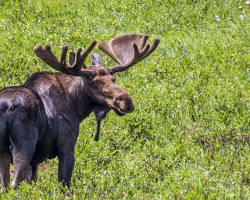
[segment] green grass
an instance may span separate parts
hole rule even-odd
[[[225,0],[175,0],[122,1],[110,0],[105,2],[98,0],[75,1],[71,0],[52,1],[48,0],[38,1],[26,0],[13,2],[1,0],[0,8],[0,88],[24,83],[27,77],[36,71],[51,70],[35,56],[33,49],[34,45],[50,43],[58,55],[62,45],[67,44],[74,50],[79,46],[85,47],[94,39],[105,41],[123,33],[147,33],[153,38],[160,38],[161,42],[157,50],[149,57],[128,71],[117,75],[117,82],[128,90],[134,99],[135,111],[121,118],[111,112],[103,123],[99,142],[95,142],[93,138],[95,131],[95,119],[93,114],[81,124],[80,134],[76,147],[76,160],[71,189],[65,191],[57,181],[57,159],[47,162],[40,167],[38,183],[30,185],[23,183],[19,189],[0,194],[0,199],[147,199],[249,199],[250,171],[250,152],[249,115],[250,101],[249,90],[250,73],[249,62],[250,39],[249,16],[250,6],[245,5],[245,1]],[[114,61],[103,53],[105,66],[113,65]]]

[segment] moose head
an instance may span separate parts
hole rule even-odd
[[[148,35],[132,34],[128,34],[119,36],[107,42],[100,43],[98,47],[116,61],[119,64],[104,69],[102,57],[98,53],[93,53],[91,57],[91,66],[87,67],[84,63],[85,59],[97,43],[95,40],[89,45],[85,51],[81,54],[83,48],[78,48],[76,53],[74,52],[70,52],[69,59],[70,66],[67,65],[66,61],[66,57],[68,49],[68,46],[63,46],[60,60],[57,59],[52,52],[50,45],[42,46],[40,45],[35,47],[34,50],[37,56],[51,67],[65,74],[83,77],[86,81],[90,98],[98,105],[101,105],[95,107],[94,111],[97,121],[97,130],[95,140],[99,140],[100,123],[110,109],[113,109],[117,115],[122,116],[133,111],[134,107],[132,99],[128,92],[123,88],[115,83],[114,73],[125,71],[132,66],[145,58],[155,50],[159,43],[159,39],[155,39],[151,45],[147,44]]]

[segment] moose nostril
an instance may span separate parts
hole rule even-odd
[[[120,100],[118,99],[116,99],[114,103],[114,105],[118,107],[120,103]]]

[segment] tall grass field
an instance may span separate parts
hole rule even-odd
[[[116,75],[117,83],[125,88],[133,98],[136,110],[132,113],[119,118],[112,110],[103,122],[99,142],[93,141],[96,128],[95,116],[92,114],[81,123],[80,132],[75,151],[75,167],[73,172],[71,188],[65,190],[57,180],[57,159],[46,161],[39,166],[38,182],[30,185],[23,182],[17,190],[12,189],[0,195],[0,200],[91,199],[118,199],[158,200],[185,199],[189,200],[206,199],[221,199],[246,200],[250,198],[250,47],[250,1],[240,0],[113,0],[106,1],[99,0],[18,0],[0,0],[0,89],[10,86],[23,84],[30,75],[38,71],[54,71],[38,58],[32,50],[36,44],[50,44],[58,57],[63,44],[67,44],[74,52],[79,46],[86,47],[94,38],[98,41],[106,41],[118,35],[129,33],[150,34],[150,42],[155,38],[162,40],[154,53],[127,71]],[[116,65],[111,58],[96,48],[94,50],[103,56],[105,66]]]

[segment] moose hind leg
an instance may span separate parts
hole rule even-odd
[[[0,152],[0,176],[2,188],[3,191],[7,189],[8,189],[9,185],[10,175],[10,170],[11,156],[9,152]]]
[[[2,189],[3,191],[7,189],[8,189],[10,177],[10,171],[11,155],[9,149],[9,145],[8,135],[6,129],[6,121],[4,118],[0,118],[0,178]]]
[[[12,148],[12,152],[14,168],[14,178],[12,184],[14,188],[17,188],[21,181],[25,180],[28,172],[30,168],[30,166],[35,149],[38,139],[38,133],[37,128],[30,123],[31,124],[19,124],[18,128],[14,129],[12,129],[10,140]]]
[[[30,169],[30,165],[32,157],[34,152],[35,146],[34,144],[30,144],[30,147],[26,146],[28,145],[23,145],[26,147],[20,147],[13,151],[12,155],[13,155],[14,173],[14,178],[12,184],[13,188],[15,188],[16,189],[23,180],[27,180],[27,174]]]
[[[23,159],[23,161],[20,157],[19,159],[16,155],[14,157],[13,155],[14,169],[14,178],[12,184],[13,188],[16,189],[19,185],[21,182],[22,181],[24,180],[27,170],[28,169],[30,160],[28,159]]]
[[[33,164],[31,165],[30,165],[25,176],[25,180],[27,183],[36,182],[37,178],[37,174],[38,164]]]

